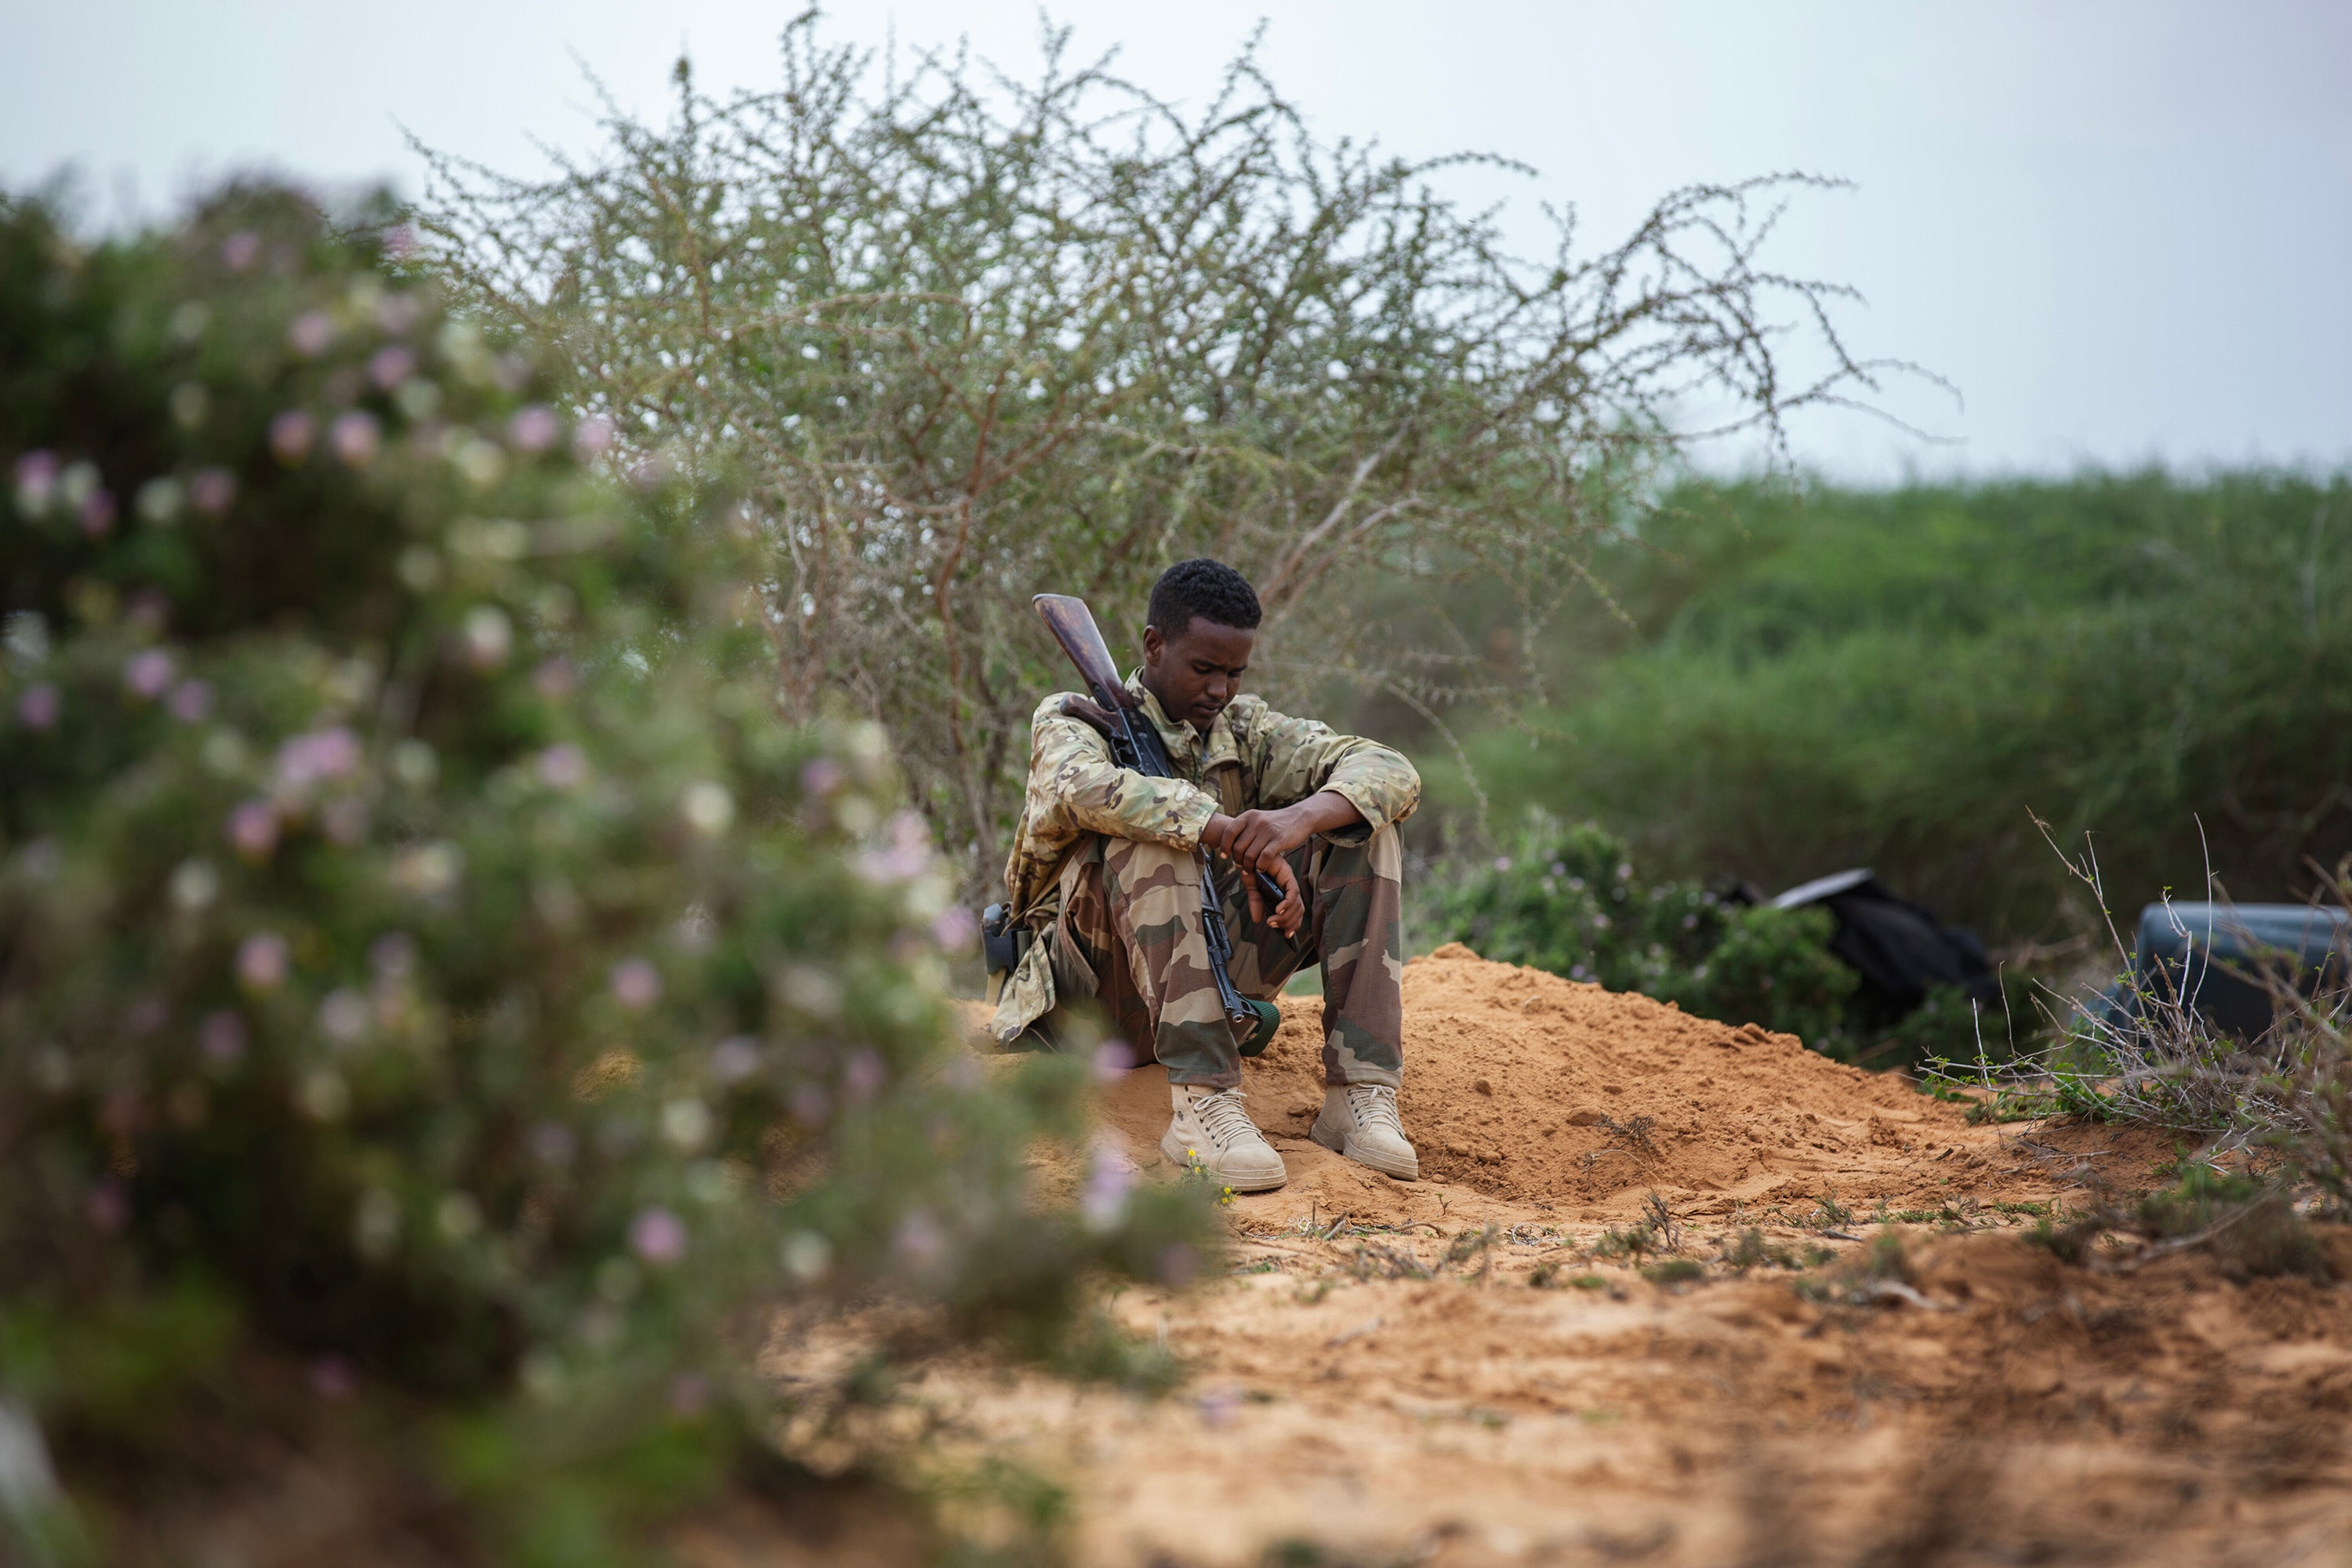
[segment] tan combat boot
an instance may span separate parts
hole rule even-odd
[[[1171,1085],[1174,1116],[1160,1143],[1162,1153],[1180,1167],[1188,1168],[1197,1163],[1213,1181],[1237,1193],[1264,1191],[1280,1186],[1287,1178],[1283,1162],[1252,1121],[1243,1105],[1244,1095],[1239,1089],[1217,1090],[1205,1085]]]
[[[1398,1180],[1418,1179],[1418,1154],[1402,1133],[1395,1089],[1369,1082],[1327,1087],[1324,1105],[1309,1134],[1316,1142]]]

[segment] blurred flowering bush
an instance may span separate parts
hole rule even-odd
[[[153,1427],[191,1386],[226,1387],[238,1356],[291,1350],[324,1394],[435,1399],[438,1496],[491,1556],[591,1561],[623,1538],[605,1526],[651,1515],[709,1484],[761,1415],[746,1369],[771,1300],[889,1284],[941,1300],[957,1324],[1046,1345],[1090,1269],[1177,1268],[1200,1207],[1176,1189],[1116,1194],[1080,1215],[1044,1211],[1026,1191],[1023,1153],[1039,1134],[1076,1131],[1081,1069],[1050,1059],[1000,1076],[949,1047],[942,959],[972,937],[871,724],[791,728],[775,718],[770,626],[744,569],[745,531],[709,487],[650,464],[600,476],[613,432],[542,401],[532,359],[445,312],[389,229],[341,235],[285,191],[230,190],[173,232],[82,247],[37,203],[0,204],[0,1417],[57,1432]]]

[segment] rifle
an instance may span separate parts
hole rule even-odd
[[[1088,704],[1066,699],[1064,711],[1104,733],[1118,765],[1154,777],[1179,777],[1158,731],[1139,711],[1139,701],[1126,689],[1087,606],[1078,597],[1038,594],[1032,603],[1076,668],[1093,699]],[[1202,852],[1195,849],[1202,865],[1203,924],[1210,965],[1223,1008],[1245,1055],[1257,1055],[1272,1034],[1271,1023],[1279,1017],[1274,1007],[1241,997],[1232,983],[1227,966],[1233,951],[1213,869]],[[1258,871],[1258,879],[1269,910],[1282,900],[1282,891],[1270,877]]]

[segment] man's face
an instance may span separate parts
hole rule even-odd
[[[1203,735],[1236,694],[1254,646],[1255,631],[1226,626],[1194,615],[1182,633],[1166,638],[1159,628],[1147,626],[1143,636],[1144,662],[1141,680],[1171,720],[1191,724]]]

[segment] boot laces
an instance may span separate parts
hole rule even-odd
[[[1348,1102],[1359,1128],[1366,1131],[1375,1126],[1383,1127],[1402,1138],[1402,1131],[1396,1102],[1396,1091],[1382,1085],[1360,1083],[1348,1086]]]
[[[1256,1129],[1241,1104],[1245,1095],[1238,1089],[1231,1089],[1199,1097],[1194,1102],[1193,1109],[1206,1135],[1221,1150],[1229,1148],[1238,1142],[1257,1136]]]

